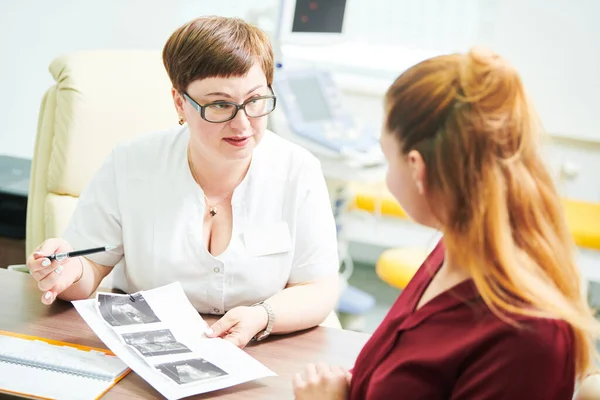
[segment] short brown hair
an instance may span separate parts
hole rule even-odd
[[[264,71],[268,85],[272,85],[274,70],[273,51],[268,36],[265,32],[241,19],[216,16],[204,16],[186,23],[175,31],[170,37],[164,46],[162,55],[164,65],[174,88],[181,93],[185,92],[189,84],[194,80],[212,77],[228,77],[245,75],[255,63],[259,63]]]

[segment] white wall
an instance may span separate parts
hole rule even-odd
[[[494,49],[508,58],[520,73],[547,130],[553,134],[590,139],[600,141],[600,131],[598,124],[597,115],[600,111],[600,35],[600,1],[594,0],[504,0],[498,3],[494,26],[488,42]]]
[[[490,32],[490,24],[496,13],[497,4],[500,0],[347,0],[347,5],[344,26],[345,35],[352,40],[360,40],[391,45],[400,45],[413,49],[434,49],[446,52],[460,50],[469,47],[476,39],[487,38]]]
[[[502,55],[518,70],[548,131],[554,135],[600,141],[600,135],[596,115],[600,110],[600,29],[600,0],[427,0],[423,1],[403,0],[349,0],[344,29],[349,40],[370,43],[364,50],[368,54],[354,63],[368,65],[375,75],[393,79],[402,71],[391,72],[388,66],[398,69],[400,64],[392,48],[379,50],[379,56],[373,55],[375,45],[399,46],[413,50],[424,49],[439,53],[463,51],[474,45],[486,45]],[[332,58],[331,63],[341,63]],[[354,57],[351,51],[348,57]]]
[[[40,102],[45,91],[54,83],[48,71],[48,66],[54,58],[63,53],[86,49],[153,49],[160,50],[171,33],[181,24],[200,15],[212,14],[244,16],[253,3],[242,0],[214,1],[179,0],[104,0],[100,1],[80,0],[0,0],[0,44],[2,51],[0,66],[0,153],[27,158],[32,158]],[[263,1],[265,5],[273,4],[273,0]]]

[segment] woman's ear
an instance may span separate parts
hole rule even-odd
[[[426,167],[422,155],[416,150],[411,150],[407,156],[407,160],[411,175],[415,183],[417,190],[420,195],[424,195],[426,191],[426,187],[425,183],[426,179]]]
[[[180,116],[184,116],[184,112],[183,108],[185,100],[181,94],[174,88],[172,88],[172,95],[177,114]]]

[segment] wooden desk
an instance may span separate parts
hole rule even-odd
[[[351,368],[358,353],[368,338],[367,334],[322,327],[318,327],[304,332],[283,336],[273,336],[258,344],[252,344],[245,349],[249,354],[275,372],[279,376],[261,379],[195,397],[201,399],[211,398],[228,399],[288,399],[293,397],[291,382],[293,374],[300,371],[307,363],[321,361]],[[0,269],[0,329],[95,347],[106,348],[76,311],[70,303],[59,301],[50,306],[46,306],[41,303],[41,294],[34,279],[28,274]],[[161,395],[133,371],[128,376],[109,391],[102,399],[160,399]],[[205,315],[205,320],[210,323],[217,318]]]

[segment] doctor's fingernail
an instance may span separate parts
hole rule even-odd
[[[45,293],[44,298],[44,299],[49,300],[50,300],[52,296],[51,291],[50,293],[49,291]]]
[[[42,266],[45,267],[49,266],[51,263],[51,261],[50,260],[46,258],[46,260],[45,258],[42,262]]]

